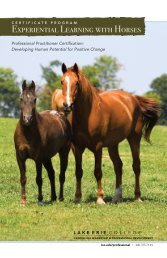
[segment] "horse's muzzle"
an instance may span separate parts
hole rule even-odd
[[[24,125],[29,126],[31,124],[32,120],[32,115],[23,115],[23,119]]]
[[[66,114],[68,114],[72,111],[74,104],[73,103],[70,105],[66,104],[68,103],[63,103],[63,109]]]

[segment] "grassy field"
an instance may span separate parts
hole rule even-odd
[[[107,204],[99,207],[96,203],[96,184],[93,173],[93,167],[94,161],[92,153],[88,151],[84,152],[83,163],[84,174],[83,179],[83,203],[77,206],[73,202],[75,190],[74,163],[73,155],[70,152],[69,165],[66,175],[65,192],[65,201],[61,203],[57,202],[52,205],[37,206],[37,187],[35,181],[35,167],[33,161],[27,160],[27,203],[26,207],[20,207],[20,195],[19,172],[16,161],[13,140],[13,135],[17,121],[13,119],[0,118],[0,240],[54,240],[97,240],[113,240],[117,239],[136,240],[167,240],[167,211],[166,207],[167,203],[167,127],[156,126],[151,135],[152,145],[147,144],[143,139],[141,146],[141,187],[143,203],[134,202],[134,175],[131,168],[132,163],[130,150],[126,141],[120,144],[120,149],[121,157],[124,163],[123,186],[123,202],[118,204],[111,203],[115,185],[115,177],[112,164],[106,150],[103,151],[103,180],[104,196]],[[43,185],[44,201],[50,200],[50,189],[49,182],[46,171],[43,168]],[[57,194],[59,189],[58,177],[59,173],[59,161],[58,157],[54,157],[53,162],[56,172],[56,178]]]

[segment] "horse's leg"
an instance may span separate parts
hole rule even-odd
[[[56,195],[55,184],[55,172],[52,165],[51,159],[48,160],[44,162],[43,163],[44,166],[47,171],[50,182],[51,188],[51,201],[55,201],[57,199]]]
[[[118,145],[114,145],[116,146],[110,147],[108,149],[109,155],[112,161],[114,166],[114,170],[116,175],[116,187],[115,194],[112,201],[114,203],[121,202],[122,200],[122,167],[123,165],[119,155],[118,149]]]
[[[83,175],[82,162],[82,156],[84,149],[80,149],[74,146],[73,147],[72,149],[75,157],[76,169],[75,173],[76,177],[76,188],[75,199],[75,203],[80,203],[81,201],[82,196],[81,185],[81,180]]]
[[[26,202],[26,193],[25,189],[26,183],[26,169],[25,160],[21,159],[17,153],[17,160],[20,172],[20,176],[21,190],[21,198],[20,202],[22,206],[25,206]]]
[[[104,200],[103,199],[103,193],[101,181],[102,177],[102,171],[101,167],[102,155],[102,149],[99,150],[95,152],[94,151],[95,163],[94,173],[97,183],[97,203],[100,204],[105,204]]]
[[[140,144],[141,136],[134,133],[135,134],[131,134],[128,138],[128,141],[130,145],[131,151],[132,152],[133,164],[132,163],[133,170],[135,174],[135,199],[141,201],[140,196],[141,198],[140,183]]]
[[[69,144],[67,145],[59,152],[60,162],[60,173],[59,177],[60,187],[59,200],[62,201],[64,200],[63,192],[63,188],[65,180],[65,173],[67,168],[68,162],[68,157],[70,149],[70,145]]]
[[[43,199],[42,190],[42,163],[40,162],[36,162],[36,183],[38,187],[38,202],[41,203],[42,203]]]

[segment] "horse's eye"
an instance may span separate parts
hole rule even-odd
[[[63,85],[63,80],[61,80],[61,85]]]
[[[34,100],[34,103],[36,103],[36,97]]]
[[[20,97],[20,101],[23,101],[23,99],[24,98]]]

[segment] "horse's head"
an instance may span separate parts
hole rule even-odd
[[[22,120],[24,124],[25,125],[29,126],[33,120],[33,115],[35,112],[36,100],[35,89],[35,85],[34,80],[27,88],[26,82],[24,79],[22,86],[22,92],[20,97],[20,101],[22,116]]]
[[[62,70],[63,74],[61,81],[62,87],[62,91],[64,99],[63,106],[64,104],[64,110],[66,113],[70,113],[72,110],[76,96],[78,91],[79,81],[79,74],[78,76],[79,71],[78,66],[75,62],[74,66],[68,69],[67,68],[65,64],[63,62],[62,66]]]

